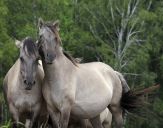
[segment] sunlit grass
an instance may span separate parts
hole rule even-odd
[[[10,120],[1,126],[0,127],[1,128],[11,128],[11,120]]]

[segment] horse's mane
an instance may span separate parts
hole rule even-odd
[[[50,22],[48,22],[44,24],[55,34],[55,35],[57,39],[57,42],[60,43],[61,46],[62,42],[58,32],[53,26],[54,25]]]
[[[36,45],[31,38],[26,38],[23,42],[23,49],[25,52],[25,54],[31,56],[32,55],[36,55],[37,51],[37,49]]]
[[[64,54],[76,67],[79,62],[68,53],[65,51],[63,51],[63,55]]]

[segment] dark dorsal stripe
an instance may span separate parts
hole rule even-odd
[[[23,49],[25,52],[25,54],[31,56],[32,55],[36,55],[37,51],[37,49],[36,45],[31,38],[28,38],[24,40],[23,45]]]
[[[63,51],[63,54],[76,66],[77,66],[77,62],[78,63],[76,59],[74,58],[69,54],[65,51]]]

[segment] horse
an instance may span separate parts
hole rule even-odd
[[[38,63],[39,55],[38,50],[36,45],[32,40],[32,39],[28,37],[21,41],[16,41],[16,45],[20,50],[20,54],[14,65],[12,66],[6,75],[4,79],[3,85],[4,95],[5,98],[9,108],[9,112],[11,113],[13,121],[14,121],[12,127],[18,127],[18,124],[22,123],[24,124],[25,122],[25,127],[28,128],[32,128],[33,124],[34,124],[36,119],[38,118],[45,122],[47,118],[48,118],[45,105],[43,104],[45,103],[42,94],[42,89],[41,91],[43,76],[44,78],[44,73],[42,68]]]
[[[78,63],[70,56],[64,52],[62,45],[61,39],[59,35],[59,24],[57,21],[53,23],[45,22],[41,19],[39,19],[38,26],[39,35],[38,44],[39,53],[42,59],[45,76],[43,82],[43,95],[46,101],[48,111],[52,119],[53,126],[59,128],[67,128],[69,120],[70,114],[76,118],[85,119],[89,119],[93,127],[94,128],[103,128],[103,127],[100,121],[100,113],[108,107],[112,114],[115,125],[116,128],[123,128],[123,113],[124,109],[130,110],[130,103],[137,103],[139,95],[136,95],[136,98],[131,94],[126,81],[121,73],[117,73],[113,68],[106,64],[101,62]],[[129,99],[128,101],[124,99]],[[138,104],[134,104],[135,106]]]

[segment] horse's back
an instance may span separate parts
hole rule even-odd
[[[104,63],[100,62],[95,62],[91,63],[86,63],[86,66],[89,68],[94,68],[92,69],[96,68],[96,70],[98,70],[103,77],[104,77],[108,84],[107,83],[108,87],[110,85],[112,86],[113,94],[111,104],[116,104],[120,101],[122,92],[122,86],[121,81],[118,74],[117,75],[117,71],[116,71],[110,66]]]
[[[85,68],[83,67],[87,68],[91,68],[94,69],[95,68],[101,70],[101,69],[106,68],[109,70],[113,71],[113,68],[110,66],[102,62],[91,62],[87,63],[84,63],[78,64],[80,68]]]
[[[88,72],[93,73],[97,73],[94,75],[99,75],[105,79],[107,80],[108,79],[112,81],[115,79],[119,79],[118,78],[113,68],[110,66],[104,63],[100,62],[90,62],[92,63],[88,63],[80,64],[79,67],[81,70],[81,72],[85,72],[90,73]]]
[[[87,88],[89,86],[89,87],[92,85],[89,85],[88,86],[89,82],[94,82],[95,84],[97,83],[99,87],[106,86],[112,89],[113,89],[113,83],[114,85],[116,81],[120,79],[118,77],[113,69],[113,68],[106,64],[101,62],[92,62],[90,63],[79,64],[79,67],[77,75],[78,79],[82,84],[83,86],[83,80],[86,81],[88,81],[87,85],[86,84]],[[119,82],[121,81],[117,81]],[[91,79],[93,80],[90,80]]]

